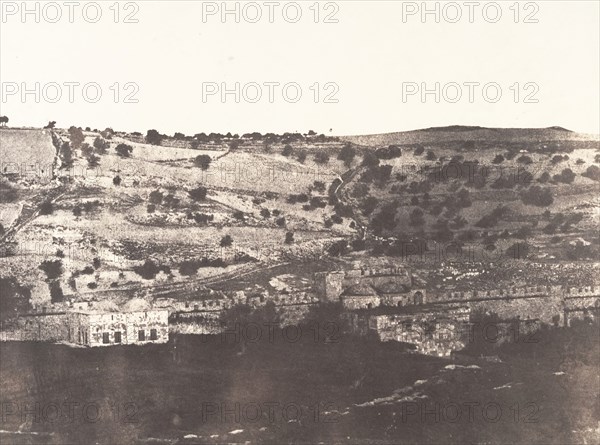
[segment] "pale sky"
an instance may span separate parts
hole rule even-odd
[[[439,24],[434,13],[422,17],[421,2],[381,1],[303,2],[227,2],[229,9],[239,8],[239,23],[233,13],[221,18],[222,2],[168,1],[120,2],[117,18],[114,2],[73,2],[26,2],[31,12],[23,17],[22,2],[1,1],[0,50],[1,114],[10,117],[10,125],[41,126],[54,119],[59,127],[75,126],[145,132],[152,127],[166,134],[212,132],[305,132],[309,130],[335,135],[370,134],[458,124],[497,127],[537,127],[562,126],[582,133],[600,133],[600,42],[599,32],[600,10],[598,1],[564,1],[520,2],[516,9],[513,2],[427,2],[428,8],[439,8]],[[233,91],[238,81],[240,96],[236,104],[234,92],[221,98],[222,86]],[[439,103],[433,93],[421,98],[421,87],[434,91],[439,81]],[[129,93],[138,103],[124,103]],[[494,24],[498,6],[502,15]],[[127,16],[138,23],[123,23]],[[257,85],[263,95],[256,100]],[[263,16],[252,24],[259,10]],[[98,9],[103,15],[94,23]],[[270,8],[273,12],[273,23],[269,22]],[[102,96],[93,103],[97,90]],[[303,15],[293,24],[299,10]],[[303,95],[293,104],[298,91]],[[82,85],[89,84],[84,96]],[[493,104],[497,92],[502,96]],[[68,96],[72,88],[73,104]]]

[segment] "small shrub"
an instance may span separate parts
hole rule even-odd
[[[233,240],[231,236],[230,235],[226,235],[221,239],[220,244],[220,246],[223,247],[228,247],[232,245],[233,244]]]

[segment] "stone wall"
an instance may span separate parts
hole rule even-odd
[[[169,318],[169,331],[173,333],[184,334],[218,334],[223,331],[220,322],[220,311],[201,311],[199,312],[183,312],[172,314]]]
[[[345,273],[340,271],[338,272],[323,272],[315,273],[313,289],[314,291],[321,301],[338,301],[339,296],[343,293],[344,289],[344,285],[343,285]]]
[[[563,314],[564,310],[563,300],[559,297],[528,297],[524,298],[492,299],[480,301],[473,301],[469,303],[471,310],[489,314],[494,313],[502,320],[506,320],[519,317],[524,320],[539,320],[543,323],[550,325],[555,324],[557,319],[560,325],[564,324]]]
[[[372,296],[344,296],[340,297],[342,304],[345,309],[353,310],[364,309],[369,309],[379,307],[381,303],[381,298],[376,295]]]
[[[322,272],[316,273],[314,279],[314,291],[319,298],[323,301],[338,301],[344,290],[352,286],[360,284],[365,284],[376,288],[391,282],[409,287],[413,284],[410,272],[404,268],[392,267],[371,268],[367,267],[363,267],[344,271]]]
[[[407,306],[412,305],[427,304],[427,295],[425,289],[412,289],[410,292],[402,294],[386,294],[381,297],[381,305],[388,306]]]
[[[2,326],[2,341],[35,341],[54,342],[67,341],[68,337],[67,313],[45,313],[43,314],[34,314],[22,316],[9,325]]]
[[[351,325],[354,332],[360,335],[365,335],[370,331],[375,332],[381,341],[396,341],[415,345],[415,351],[423,354],[447,357],[453,352],[464,348],[468,340],[470,308],[466,307],[428,309],[427,311],[412,313],[368,314],[350,314]]]
[[[513,286],[509,287],[485,290],[461,291],[454,291],[438,294],[433,299],[441,302],[474,300],[479,299],[493,299],[502,297],[511,298],[554,296],[566,297],[585,296],[589,297],[600,296],[600,288],[596,286],[586,286],[577,288],[560,286],[547,286],[540,285],[536,286]]]

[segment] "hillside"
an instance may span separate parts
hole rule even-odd
[[[492,128],[461,126],[452,126],[448,127],[439,127],[410,131],[370,135],[348,136],[339,137],[340,139],[361,145],[373,147],[395,144],[424,144],[448,142],[466,142],[475,141],[492,143],[492,142],[515,143],[533,143],[547,141],[557,142],[562,141],[598,141],[597,135],[591,135],[575,133],[560,127],[533,129],[501,128]]]
[[[27,178],[34,182],[38,182],[43,181],[48,182],[52,175],[52,171],[56,154],[56,148],[53,146],[51,132],[48,130],[36,129],[14,129],[2,128],[0,131],[0,158],[2,165],[2,175],[14,175]]]
[[[167,295],[186,300],[211,285],[224,291],[275,292],[282,284],[292,291],[307,290],[315,271],[340,267],[344,263],[380,257],[413,264],[415,280],[432,292],[464,287],[476,282],[487,287],[496,283],[594,281],[589,268],[598,261],[599,155],[598,140],[557,128],[528,130],[457,127],[342,139],[303,135],[166,137],[152,146],[139,134],[77,130],[0,130],[7,159],[43,159],[55,163],[54,176],[38,182],[25,175],[4,175],[0,207],[2,250],[0,265],[3,277],[12,277],[31,292],[30,302],[38,305],[67,298],[92,299],[119,306],[134,298],[153,298]]]

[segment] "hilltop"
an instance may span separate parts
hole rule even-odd
[[[557,126],[547,128],[531,129],[509,128],[489,128],[473,126],[464,126],[457,125],[445,127],[434,127],[425,129],[381,134],[350,136],[344,136],[339,138],[360,145],[373,147],[394,144],[424,144],[446,142],[469,142],[467,141],[518,143],[525,143],[549,141],[598,141],[598,135],[579,134]]]

